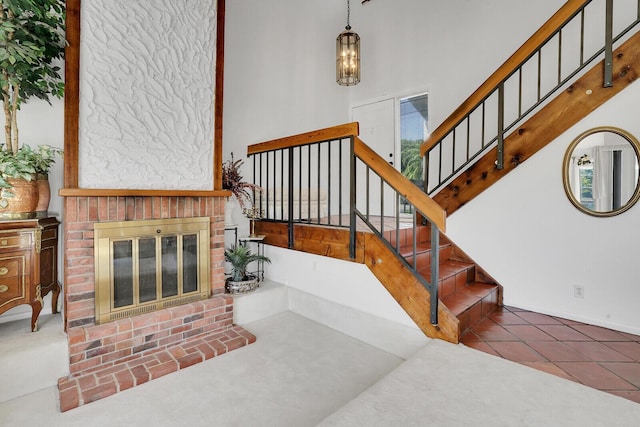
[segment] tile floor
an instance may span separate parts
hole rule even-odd
[[[604,328],[510,307],[500,307],[487,318],[474,326],[462,337],[462,343],[472,348],[577,382],[640,403],[640,336],[615,331]]]

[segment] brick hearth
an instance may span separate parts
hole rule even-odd
[[[254,342],[256,338],[241,327],[233,326],[233,299],[224,293],[224,197],[66,197],[64,217],[65,309],[70,358],[70,376],[59,379],[61,411],[65,411],[110,395]],[[99,325],[95,324],[95,306],[94,245],[93,226],[95,222],[177,218],[188,218],[193,217],[210,217],[210,273],[212,298]]]
[[[72,361],[77,360],[82,362],[72,364],[72,376],[61,378],[58,382],[60,397],[60,408],[62,412],[105,397],[247,345],[255,341],[255,336],[238,326],[231,326],[232,298],[228,296],[215,296],[210,299],[101,325],[69,329],[69,339]]]

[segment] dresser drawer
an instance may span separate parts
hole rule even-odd
[[[3,278],[26,275],[29,275],[31,271],[30,267],[31,253],[24,251],[15,251],[10,253],[4,253],[0,252],[0,282]]]
[[[22,256],[4,257],[0,256],[0,281],[6,278],[12,277],[19,276],[23,275],[25,270],[24,266],[25,258]]]
[[[24,276],[14,276],[14,277],[4,278],[0,278],[0,306],[9,301],[12,301],[18,299],[25,298]]]
[[[14,250],[17,248],[29,248],[31,244],[31,233],[15,233],[11,235],[4,234],[0,234],[0,253],[6,249],[10,249]]]

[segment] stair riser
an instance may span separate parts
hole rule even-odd
[[[384,236],[394,247],[396,243],[396,235],[399,235],[399,242],[400,246],[407,246],[412,244],[413,240],[413,230],[409,228],[410,229],[402,229],[397,232],[394,230],[385,231]],[[430,241],[430,237],[431,235],[429,226],[421,226],[417,228],[416,236],[418,242],[426,242]]]
[[[498,308],[498,302],[499,298],[498,294],[499,290],[497,287],[493,292],[486,296],[480,301],[458,315],[459,322],[459,329],[461,336],[468,329],[488,316],[492,312]]]
[[[431,260],[431,251],[427,251],[417,255],[418,265],[420,269],[425,268],[422,266],[430,266]],[[452,248],[450,244],[446,246],[441,246],[439,254],[439,262],[442,263],[450,260],[452,252]],[[406,256],[405,258],[410,265],[413,265],[413,256]]]
[[[452,274],[440,278],[438,285],[439,298],[441,299],[456,292],[464,289],[466,285],[474,281],[474,276],[475,266],[471,266],[460,270]]]

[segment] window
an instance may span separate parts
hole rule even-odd
[[[415,96],[400,99],[400,147],[401,173],[419,187],[423,188],[423,173],[424,171],[422,159],[419,152],[420,146],[429,134],[427,125],[428,119],[428,94],[420,94]],[[401,209],[403,213],[410,213],[410,209],[406,203],[401,203]]]

